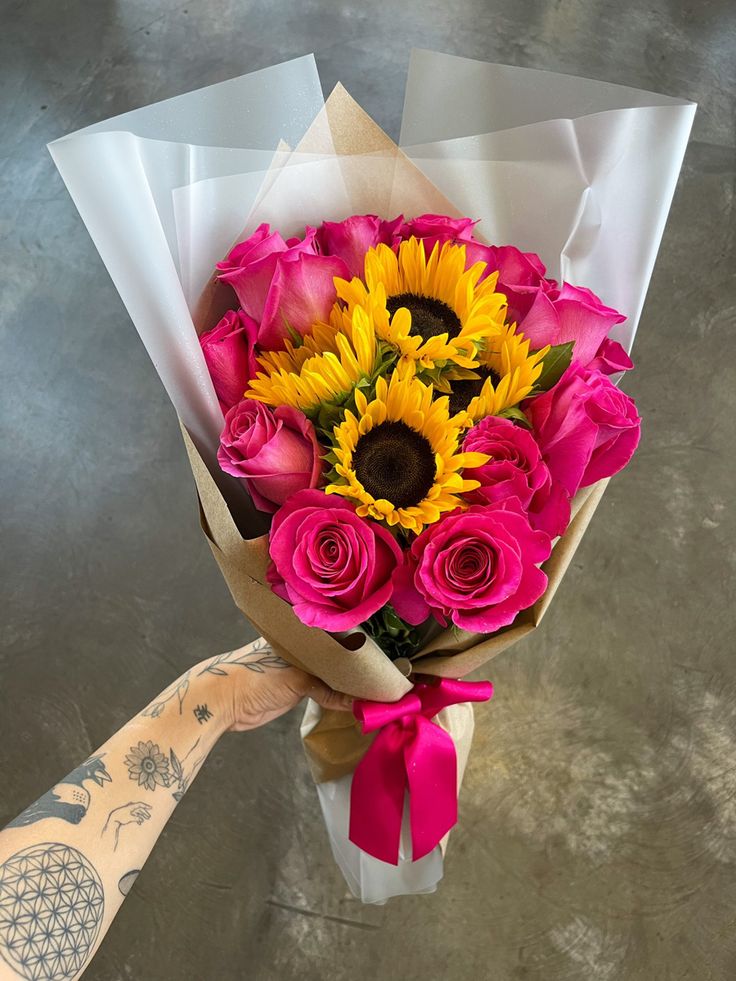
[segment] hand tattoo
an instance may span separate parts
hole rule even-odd
[[[114,839],[113,852],[118,848],[120,831],[122,827],[135,823],[139,826],[151,816],[152,805],[140,801],[131,802],[114,809],[110,812],[101,832],[101,837],[110,830],[114,830]]]
[[[84,966],[97,938],[104,913],[104,891],[98,872],[80,852],[68,845],[59,843],[44,843],[30,846],[10,857],[0,867],[0,955],[13,971],[27,981],[71,981]]]

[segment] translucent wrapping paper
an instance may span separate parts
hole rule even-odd
[[[272,594],[265,580],[267,557],[264,519],[253,508],[241,484],[219,471],[215,456],[223,418],[196,338],[234,302],[228,290],[213,279],[213,268],[233,244],[267,220],[285,235],[301,234],[305,226],[360,213],[412,217],[427,211],[481,219],[476,231],[487,240],[539,253],[551,276],[589,288],[628,317],[612,336],[631,349],[694,115],[693,103],[610,84],[420,51],[411,55],[399,147],[392,142],[339,85],[325,103],[313,57],[304,57],[116,117],[54,142],[49,149],[180,417],[199,497],[201,524],[236,602],[277,651],[334,686],[358,697],[393,701],[411,688],[405,674],[368,640],[349,654],[337,640],[298,621],[290,607]],[[335,854],[356,894],[371,901],[431,887],[441,873],[441,855],[424,878],[405,863],[406,872],[364,866],[340,846],[350,772],[365,745],[350,735],[352,760],[336,770],[329,765],[344,737],[311,716],[307,732],[321,734],[322,757],[309,754]],[[545,567],[551,585],[538,604],[496,637],[440,635],[413,665],[420,672],[460,678],[537,627],[604,489],[599,484],[574,501],[575,518]]]

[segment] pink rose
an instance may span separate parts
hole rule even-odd
[[[531,433],[507,419],[489,416],[474,425],[464,440],[463,451],[484,453],[491,458],[487,463],[473,470],[472,478],[480,482],[480,487],[464,496],[472,504],[493,504],[516,498],[528,516],[533,527],[544,531],[554,538],[563,533],[570,519],[570,506],[569,499],[562,485],[553,481],[538,445]]]
[[[415,237],[423,240],[425,252],[428,256],[437,243],[441,246],[447,242],[463,244],[473,241],[472,231],[477,221],[466,217],[455,219],[445,216],[433,214],[425,214],[405,222],[400,229],[401,239]]]
[[[222,409],[224,413],[242,399],[249,380],[254,377],[258,368],[254,350],[258,328],[256,322],[241,310],[227,312],[216,326],[199,337],[206,364]]]
[[[530,401],[525,410],[553,479],[559,481],[571,497],[581,488],[618,472],[629,462],[639,442],[641,422],[633,399],[622,392],[599,370],[572,367],[554,388]]]
[[[626,318],[617,311],[604,305],[596,295],[584,287],[575,287],[565,283],[560,288],[547,290],[540,288],[537,292],[527,314],[519,321],[519,328],[531,341],[532,349],[574,341],[573,363],[585,366],[592,361],[614,325],[623,322]]]
[[[218,454],[218,462],[224,471],[244,480],[255,506],[262,511],[273,513],[292,495],[306,488],[316,487],[322,472],[321,449],[311,422],[300,411],[288,406],[280,406],[273,411],[257,401],[244,399],[227,412]]]
[[[349,270],[350,276],[362,277],[364,272],[364,263],[366,252],[379,244],[385,244],[392,247],[399,241],[398,229],[403,220],[403,216],[399,216],[391,221],[382,220],[375,215],[354,215],[340,222],[323,222],[316,234],[316,240],[321,254],[336,256],[343,260]]]
[[[303,490],[290,498],[274,517],[269,538],[269,552],[272,562],[267,576],[274,592],[293,606],[297,615],[305,624],[332,631],[351,630],[366,620],[389,601],[393,592],[392,575],[402,561],[402,552],[392,535],[380,525],[358,516],[349,502],[316,490]]]
[[[520,324],[528,312],[538,292],[547,292],[557,288],[557,283],[553,280],[547,279],[545,266],[537,254],[524,252],[513,246],[503,246],[487,245],[474,241],[466,246],[467,266],[479,261],[486,263],[487,267],[483,277],[498,271],[497,290],[507,296],[508,305],[508,319]]]
[[[225,260],[217,264],[219,278],[232,286],[245,312],[259,323],[258,345],[270,350],[280,349],[292,330],[303,336],[318,321],[326,321],[336,297],[333,277],[349,278],[348,268],[339,257],[317,255],[315,248],[315,228],[307,228],[305,238],[285,241],[277,232],[271,233],[268,224],[262,224],[246,241],[236,245]]]
[[[633,362],[622,346],[616,341],[606,338],[599,348],[594,359],[589,363],[588,368],[600,370],[605,375],[615,374],[619,372],[631,370],[634,366]]]
[[[546,589],[547,576],[536,566],[550,556],[551,540],[546,533],[534,530],[514,499],[499,504],[471,507],[464,511],[454,511],[430,526],[414,540],[406,562],[395,574],[395,590],[391,602],[398,615],[411,624],[420,624],[431,614],[444,626],[449,619],[460,628],[482,633],[491,633],[511,623],[519,611],[533,605]]]
[[[564,284],[560,287],[556,281],[546,277],[546,268],[537,254],[523,252],[512,246],[486,246],[477,243],[468,246],[468,262],[483,261],[487,263],[486,275],[498,270],[497,290],[506,295],[508,303],[508,316],[531,341],[532,349],[537,350],[549,344],[554,345],[574,341],[573,362],[586,366],[593,360],[613,326],[624,321],[625,317],[617,311],[604,305],[596,295],[586,288]]]

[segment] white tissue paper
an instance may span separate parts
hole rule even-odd
[[[415,862],[411,861],[411,841],[408,799],[405,803],[399,851],[399,864],[394,866],[368,855],[349,840],[350,797],[352,782],[352,773],[339,779],[315,784],[333,855],[353,895],[366,904],[382,904],[394,896],[434,892],[443,874],[443,852],[439,844],[432,852]],[[310,733],[320,718],[321,708],[309,698],[300,729],[302,740]],[[460,707],[464,713],[469,712],[469,723],[472,732],[473,708],[467,703]]]

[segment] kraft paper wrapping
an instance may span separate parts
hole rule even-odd
[[[411,683],[367,636],[357,650],[348,650],[329,634],[302,624],[291,607],[272,592],[266,578],[268,559],[266,534],[247,535],[264,529],[251,519],[239,529],[215,481],[183,426],[184,440],[198,492],[202,527],[236,604],[270,644],[286,660],[323,679],[330,686],[355,697],[394,702],[411,689]],[[317,154],[337,153],[353,213],[393,214],[393,199],[402,200],[406,214],[412,213],[405,202],[416,201],[416,210],[457,215],[457,210],[426,178],[339,84],[295,151]],[[526,636],[539,625],[608,483],[603,481],[580,492],[573,503],[573,519],[544,567],[550,581],[546,592],[533,608],[522,613],[513,625],[490,637],[446,629],[412,659],[416,673],[460,679]],[[326,712],[312,728],[305,743],[310,766],[317,782],[329,781],[352,771],[370,743],[348,714]],[[203,294],[194,317],[198,333],[210,328],[229,303],[229,288],[212,277]],[[273,174],[262,200],[278,190],[278,174]],[[258,218],[252,219],[243,234],[249,234]],[[274,167],[287,166],[282,157]]]

